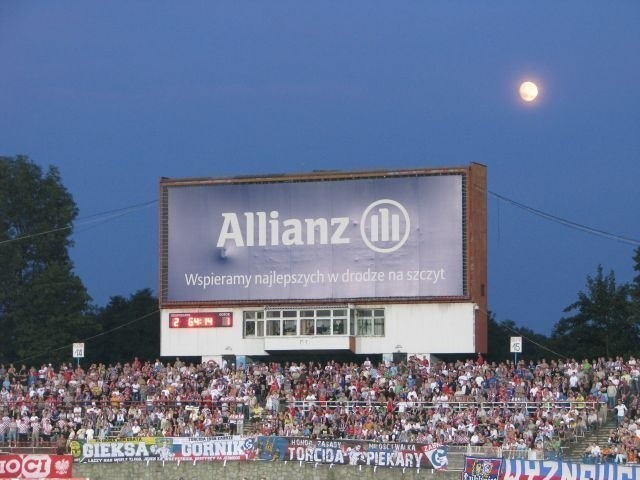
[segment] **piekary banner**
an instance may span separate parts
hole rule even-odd
[[[323,464],[344,465],[364,465],[388,467],[405,467],[409,468],[436,467],[430,463],[427,453],[423,450],[422,445],[409,443],[376,443],[364,441],[352,440],[293,438],[269,436],[271,437],[258,437],[255,444],[256,452],[256,458],[267,460],[303,461]],[[438,466],[442,463],[446,464],[446,447],[440,446],[441,457]]]

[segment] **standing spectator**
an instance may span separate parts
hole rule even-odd
[[[9,426],[11,422],[11,420],[7,413],[5,413],[0,421],[0,443],[4,443],[8,438]]]
[[[22,417],[18,419],[17,424],[18,439],[21,444],[26,444],[29,438],[29,430],[30,426],[28,417]]]
[[[69,424],[68,429],[68,430],[65,435],[61,435],[61,436],[66,438],[65,441],[65,450],[66,452],[70,451],[70,443],[76,439],[76,433],[73,427],[73,424]]]
[[[48,417],[44,417],[42,421],[42,437],[45,442],[47,442],[51,441],[51,437],[53,432],[53,427],[49,418]]]
[[[67,441],[64,435],[63,436],[62,434],[57,436],[56,443],[56,454],[59,455],[64,455],[67,451],[66,444],[67,446]]]
[[[607,392],[608,403],[609,409],[611,409],[615,408],[616,402],[617,392],[617,388],[613,381],[610,381],[607,387],[606,394]]]
[[[140,385],[137,380],[136,381],[132,383],[131,387],[132,395],[132,401],[138,404],[141,400],[140,391]]]
[[[18,423],[15,417],[12,417],[9,424],[8,437],[9,446],[17,446],[18,432]]]
[[[623,400],[618,400],[618,404],[614,407],[617,413],[617,426],[621,426],[624,421],[625,416],[627,411],[628,410],[626,406],[622,401]]]
[[[33,415],[30,419],[31,439],[31,447],[38,447],[40,444],[40,438],[41,424],[39,419],[37,415]]]

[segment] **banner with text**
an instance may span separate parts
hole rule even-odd
[[[265,437],[261,436],[255,441],[256,458],[270,461],[277,460],[298,461],[337,465],[366,465],[388,467],[400,467],[417,468],[426,467],[440,469],[445,469],[448,463],[446,446],[438,444],[429,445],[393,443],[377,443],[354,440],[326,440],[299,438],[277,437],[273,436]],[[429,461],[430,453],[435,462]]]
[[[285,460],[340,465],[369,465],[373,466],[418,468],[425,467],[443,470],[447,468],[447,446],[442,444],[380,443],[352,440],[325,440],[271,436],[246,437],[242,436],[230,436],[226,437],[145,437],[133,439],[108,441],[95,441],[77,440],[71,442],[71,452],[75,463],[114,463],[128,461],[227,461],[262,460],[272,461]]]
[[[448,174],[330,180],[172,185],[163,187],[163,200],[167,215],[162,225],[162,249],[167,255],[163,301],[174,302],[239,301],[293,299],[332,299],[412,297],[452,297],[464,295],[464,240],[463,176],[460,172]]]
[[[504,460],[504,480],[581,480],[585,479],[594,480],[640,480],[640,466],[610,463],[592,464],[585,464],[568,462],[548,461]]]
[[[179,437],[145,437],[127,440],[122,439],[111,441],[86,441],[80,440],[71,442],[71,452],[76,463],[113,463],[127,461],[143,461],[214,460],[246,460],[254,458],[254,439],[240,436],[230,436],[228,437],[199,437],[195,438]]]
[[[49,455],[37,454],[29,455],[7,454],[0,456],[0,478],[38,479],[55,478],[71,478],[72,474],[72,457],[69,455]]]

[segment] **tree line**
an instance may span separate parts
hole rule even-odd
[[[587,276],[585,288],[577,293],[577,299],[563,310],[565,314],[555,325],[549,336],[537,333],[528,328],[518,327],[513,320],[497,321],[493,312],[489,312],[489,358],[502,359],[514,357],[510,350],[510,336],[522,336],[526,358],[535,359],[563,356],[579,360],[606,357],[637,355],[640,337],[640,247],[636,247],[632,258],[635,275],[631,282],[619,284],[616,280],[614,270],[606,272],[601,264],[597,266],[595,274]]]
[[[150,289],[142,289],[128,296],[112,296],[106,306],[95,306],[82,281],[75,273],[68,249],[74,245],[71,237],[78,209],[71,195],[64,185],[58,168],[51,166],[44,170],[24,155],[14,157],[0,156],[0,362],[34,364],[46,361],[70,361],[72,342],[85,341],[87,358],[83,361],[111,363],[136,356],[152,360],[160,355],[160,318],[157,299]],[[578,358],[635,354],[640,338],[640,246],[632,258],[636,275],[629,284],[617,284],[613,271],[606,272],[599,264],[594,275],[587,277],[585,288],[565,310],[566,316],[560,318],[549,337],[517,325],[513,320],[498,321],[492,311],[489,316],[489,359],[510,359],[509,336],[522,336],[525,340],[526,356],[532,358],[554,357],[556,352]]]

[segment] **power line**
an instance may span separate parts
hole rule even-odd
[[[640,245],[640,240],[634,238],[623,236],[575,222],[543,211],[526,205],[492,191],[488,191],[489,194],[503,201],[537,216],[563,225],[575,229],[598,236],[622,242],[633,245]]]
[[[90,215],[89,216],[80,218],[76,223],[77,226],[90,225],[92,226],[79,230],[80,231],[84,231],[98,224],[105,223],[128,214],[145,208],[158,202],[156,200],[146,202]],[[66,226],[35,233],[22,235],[11,239],[0,241],[0,246],[5,244],[37,237],[49,234],[72,229],[73,225]]]
[[[514,333],[546,351],[547,351],[561,358],[569,358],[564,355],[560,353],[556,352],[545,346],[537,342],[526,336],[521,332],[511,328],[503,323],[499,324],[504,328]]]
[[[490,190],[485,190],[488,194],[515,207],[545,219],[574,229],[605,238],[633,245],[640,245],[640,239],[624,236],[576,222],[541,210],[527,205]],[[79,229],[78,232],[82,232],[98,224],[105,223],[145,208],[156,203],[157,199],[146,202],[94,214],[78,219],[75,225],[79,226],[88,225],[88,227],[83,229]],[[61,231],[73,229],[73,225],[57,228],[31,234],[24,235],[11,239],[0,241],[0,245],[45,235]],[[476,188],[482,188],[477,185]]]
[[[556,352],[525,335],[520,331],[515,330],[504,323],[498,324],[503,328],[525,339],[531,343],[541,348],[542,349],[562,358],[569,358],[564,355],[560,353]],[[492,316],[488,311],[480,308],[483,313],[486,314],[488,319]]]
[[[588,233],[606,238],[634,245],[640,245],[640,240],[616,234],[575,222],[521,203],[505,196],[492,191],[487,191],[487,193],[515,207],[542,218]],[[88,226],[87,228],[116,219],[155,204],[158,200],[152,200],[146,202],[106,211],[79,218],[76,223],[77,226]],[[73,225],[67,226],[36,233],[23,235],[12,239],[0,241],[0,246],[9,243],[72,229]],[[140,317],[80,341],[88,341],[106,335],[144,319],[160,311],[156,310]],[[538,343],[519,332],[503,324],[503,327],[521,336],[533,344],[551,353],[560,357],[564,356]],[[70,346],[66,345],[39,354],[21,359],[18,363],[61,350]]]

